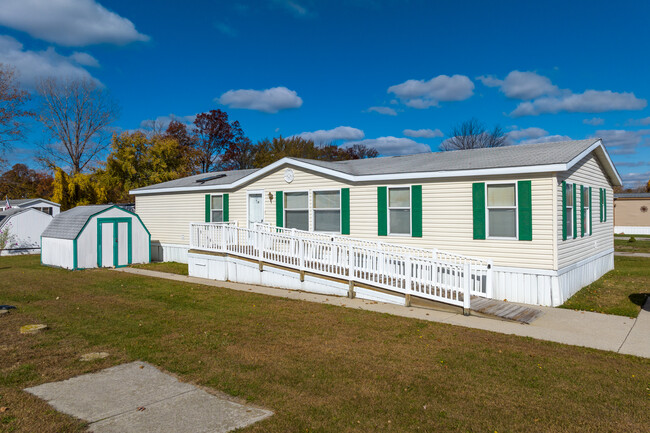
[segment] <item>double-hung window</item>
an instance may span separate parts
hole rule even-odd
[[[409,235],[411,232],[411,195],[409,187],[398,187],[394,188],[388,188],[388,207],[389,229],[389,234],[402,234]]]
[[[574,207],[573,198],[574,197],[573,190],[573,184],[566,183],[566,212],[565,210],[566,216],[566,234],[568,239],[573,237],[573,205]]]
[[[516,185],[514,184],[487,184],[487,202],[488,236],[496,238],[517,238],[517,213],[516,190]]]
[[[341,231],[341,206],[340,189],[333,191],[313,191],[313,217],[314,231],[340,233]]]
[[[223,195],[211,195],[211,222],[223,222]]]
[[[306,231],[309,231],[309,217],[308,192],[284,192],[284,212],[285,228],[293,228]]]

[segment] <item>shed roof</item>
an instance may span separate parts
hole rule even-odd
[[[2,211],[0,211],[0,228],[13,216],[20,213],[27,211],[29,209],[19,208],[12,208]]]
[[[55,217],[42,234],[42,237],[65,239],[75,239],[84,227],[88,220],[93,216],[114,206],[112,205],[88,205],[86,206],[79,206],[59,214]]]
[[[41,198],[30,198],[26,199],[9,199],[9,202],[12,207],[17,206],[15,207],[20,207],[33,202],[40,201],[60,207],[60,204]]]

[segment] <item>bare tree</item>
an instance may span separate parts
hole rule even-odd
[[[11,145],[11,143],[24,137],[25,124],[24,120],[34,114],[22,107],[30,100],[30,96],[28,92],[21,89],[16,78],[16,73],[14,69],[0,63],[0,153],[8,149]]]
[[[51,77],[40,81],[36,89],[41,99],[39,119],[50,134],[51,143],[40,145],[39,158],[49,167],[60,166],[67,167],[72,175],[79,173],[90,163],[96,160],[99,154],[109,146],[111,133],[110,126],[119,116],[119,107],[107,90],[94,81],[86,79],[74,79],[58,80]]]
[[[500,147],[507,145],[507,137],[503,129],[499,125],[495,126],[493,130],[489,132],[484,124],[474,117],[455,126],[448,135],[450,138],[444,141],[439,148],[442,151]]]

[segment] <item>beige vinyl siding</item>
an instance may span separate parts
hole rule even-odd
[[[650,227],[650,221],[650,199],[616,199],[614,203],[614,224],[617,226],[640,227]],[[641,210],[645,206],[645,211]]]
[[[558,267],[561,269],[602,252],[613,248],[613,191],[610,182],[597,158],[591,153],[573,167],[570,171],[558,174],[557,181],[557,199]],[[581,238],[580,209],[578,207],[577,222],[575,228],[578,238],[568,237],[566,241],[562,239],[562,181],[576,184],[578,189],[576,200],[579,205],[580,201],[579,186],[592,187],[592,234],[590,237],[587,233]],[[599,192],[600,188],[605,188],[607,192],[607,222],[600,222]]]
[[[136,212],[150,232],[152,242],[189,245],[189,223],[194,222],[205,222],[205,193],[193,193],[172,193],[145,195],[136,196]]]
[[[464,178],[445,180],[361,184],[353,185],[315,173],[294,168],[294,182],[288,183],[284,180],[285,166],[230,194],[230,218],[246,223],[246,191],[264,190],[265,223],[276,224],[276,191],[309,191],[350,187],[350,236],[354,237],[442,250],[493,259],[496,266],[503,266],[543,269],[553,269],[554,262],[553,241],[553,189],[554,181],[552,175],[531,175],[499,177]],[[532,180],[533,214],[533,241],[503,240],[473,240],[472,182]],[[377,185],[408,185],[421,183],[423,204],[423,238],[415,238],[407,236],[377,236]],[[274,195],[273,203],[269,201],[268,192]]]

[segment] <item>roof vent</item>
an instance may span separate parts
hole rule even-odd
[[[227,174],[219,174],[217,175],[211,176],[199,179],[198,178],[195,182],[203,184],[208,181],[219,179],[227,176],[225,175]]]

